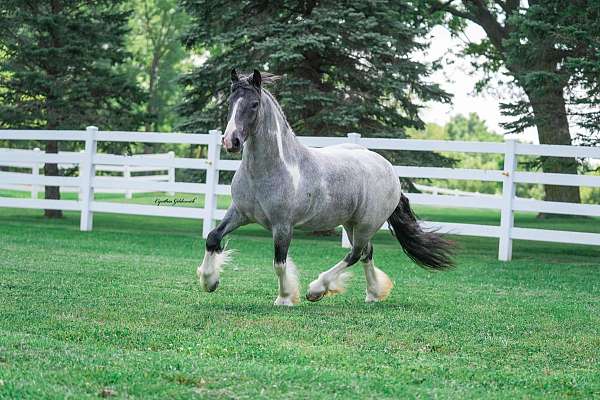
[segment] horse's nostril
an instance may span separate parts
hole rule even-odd
[[[240,140],[237,138],[233,138],[232,140],[232,144],[233,148],[237,148],[240,147]]]

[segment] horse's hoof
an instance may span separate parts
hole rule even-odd
[[[306,298],[307,300],[312,302],[316,302],[320,300],[324,297],[326,292],[323,292],[314,294],[309,292],[309,293],[306,294]]]
[[[216,280],[211,286],[205,285],[205,290],[210,293],[214,292],[217,288],[219,285],[219,280]]]
[[[285,297],[280,297],[278,296],[274,303],[274,305],[279,306],[288,306],[290,307],[295,305],[294,299]]]

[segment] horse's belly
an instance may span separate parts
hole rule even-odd
[[[335,201],[329,196],[322,196],[324,199],[318,199],[310,204],[308,208],[297,214],[298,216],[294,222],[294,226],[300,229],[314,231],[329,230],[337,227],[349,221],[355,212],[356,200],[354,195],[350,194],[350,196],[339,198]]]
[[[330,219],[326,220],[322,218],[314,218],[307,221],[302,221],[296,224],[295,227],[302,230],[311,231],[321,231],[330,230],[335,228],[346,222],[348,220],[334,220]]]

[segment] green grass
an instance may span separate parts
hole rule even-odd
[[[268,233],[253,225],[231,235],[230,247],[239,251],[223,273],[219,289],[213,294],[201,292],[194,273],[202,254],[201,223],[190,220],[95,214],[94,232],[79,233],[79,214],[70,212],[60,221],[44,220],[38,210],[0,209],[0,398],[96,398],[104,392],[119,398],[288,398],[292,399],[347,398],[591,398],[600,396],[600,248],[532,242],[515,242],[513,263],[497,262],[497,240],[459,237],[458,267],[453,272],[432,274],[413,266],[386,231],[375,237],[375,261],[396,283],[386,303],[365,305],[363,268],[356,266],[348,292],[314,304],[304,301],[293,309],[273,307],[277,285],[272,268],[272,244]],[[345,255],[337,237],[315,238],[298,233],[290,251],[301,272],[302,289],[321,272]],[[517,225],[600,232],[599,219],[564,219],[538,220],[531,214],[518,214]],[[421,209],[420,215],[439,220],[496,224],[499,217],[490,211]],[[135,197],[138,202],[152,202],[152,194]]]

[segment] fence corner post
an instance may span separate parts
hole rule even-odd
[[[352,246],[348,236],[348,234],[344,228],[342,226],[342,247],[345,248],[351,248]],[[358,144],[360,140],[361,136],[359,133],[352,132],[347,134],[347,137],[350,143]]]
[[[171,184],[175,183],[175,169],[176,168],[171,165],[168,170],[168,182]],[[168,157],[170,160],[174,160],[175,156],[175,155],[174,151],[169,151],[168,153]],[[171,191],[167,193],[170,196],[175,196],[175,191]]]
[[[31,189],[31,195],[32,199],[38,199],[38,192],[42,190],[40,186],[36,184],[32,184]],[[39,176],[39,169],[41,168],[39,163],[38,162],[34,162],[32,166],[32,175],[35,177]],[[39,154],[40,152],[40,148],[35,147],[34,150],[35,154]]]
[[[215,218],[215,212],[217,208],[217,198],[216,191],[219,179],[218,161],[219,161],[221,149],[221,132],[218,130],[209,130],[209,140],[207,157],[206,186],[204,205],[203,238],[207,238],[210,231],[214,228]]]
[[[516,192],[514,180],[514,175],[517,168],[516,147],[516,140],[512,139],[505,140],[506,148],[504,158],[504,165],[502,189],[502,200],[499,243],[499,250],[498,259],[502,261],[510,261],[512,257],[512,230],[514,222],[513,204]]]
[[[98,128],[94,126],[86,126],[85,143],[85,147],[79,167],[80,177],[80,193],[82,194],[80,202],[81,209],[80,222],[80,231],[91,231],[93,226],[93,213],[91,210],[91,205],[94,195],[93,184],[93,180],[95,176],[95,171],[94,158],[97,148],[97,137]]]

